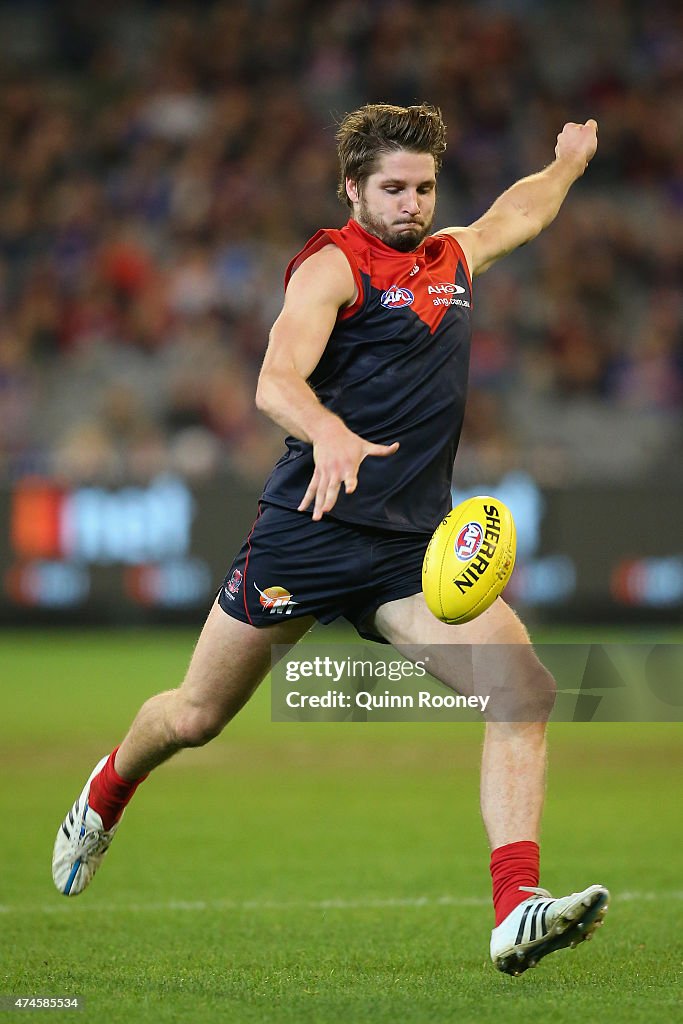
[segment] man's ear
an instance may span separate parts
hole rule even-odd
[[[360,196],[357,182],[349,178],[346,178],[345,183],[346,191],[347,195],[352,203],[358,203]]]

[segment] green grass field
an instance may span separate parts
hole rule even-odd
[[[683,958],[683,822],[681,814],[682,725],[552,725],[549,788],[542,851],[542,884],[561,895],[600,880],[614,892],[607,923],[591,943],[555,954],[517,980],[498,974],[488,962],[491,917],[487,848],[478,810],[479,724],[271,724],[267,685],[220,738],[202,750],[183,753],[146,782],[131,805],[108,859],[89,891],[73,901],[59,896],[51,885],[50,858],[54,834],[96,760],[114,746],[145,696],[178,683],[194,643],[192,631],[0,634],[0,810],[3,834],[0,879],[0,994],[81,996],[87,1005],[77,1020],[129,1022],[167,1021],[308,1024],[446,1024],[554,1021],[674,1022],[682,1019],[679,985]]]

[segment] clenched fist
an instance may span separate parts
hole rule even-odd
[[[555,153],[558,160],[572,161],[578,165],[579,171],[581,175],[597,150],[597,123],[594,119],[590,119],[584,124],[566,123],[557,138]]]

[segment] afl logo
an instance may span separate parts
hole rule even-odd
[[[408,288],[393,285],[382,293],[380,300],[381,304],[386,308],[399,308],[411,305],[414,301],[414,294]]]
[[[477,522],[473,521],[465,525],[460,531],[455,542],[454,547],[456,557],[461,561],[468,561],[477,553],[481,545],[483,538],[483,530],[481,525]]]

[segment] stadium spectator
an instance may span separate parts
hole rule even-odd
[[[259,4],[126,5],[104,12],[68,2],[52,9],[0,7],[0,309],[0,467],[13,477],[39,467],[83,469],[111,479],[106,393],[122,376],[129,380],[144,408],[149,436],[170,465],[191,430],[190,451],[200,445],[207,474],[222,467],[260,479],[280,444],[280,435],[253,409],[252,396],[269,328],[279,306],[285,257],[320,224],[341,225],[346,214],[331,197],[336,172],[328,143],[340,115],[361,101],[429,99],[441,105],[450,131],[439,200],[442,223],[469,223],[515,178],[544,160],[557,125],[588,110],[600,122],[601,150],[593,172],[550,233],[508,267],[491,271],[473,345],[473,383],[482,396],[471,416],[495,393],[507,419],[493,432],[505,437],[505,459],[522,468],[543,464],[558,442],[548,434],[561,402],[564,463],[570,480],[583,473],[626,475],[681,465],[668,448],[683,389],[683,130],[683,25],[678,4],[597,0],[589,9],[524,0],[510,6],[473,2],[455,8],[445,0],[389,0],[368,6],[355,0],[266,0]],[[619,453],[606,444],[586,462],[582,430],[587,408],[609,428]],[[469,431],[468,473],[483,472],[491,457],[491,431],[486,423]],[[642,462],[628,428],[634,416],[655,417],[663,428]],[[119,440],[115,463],[121,477],[156,465]]]

